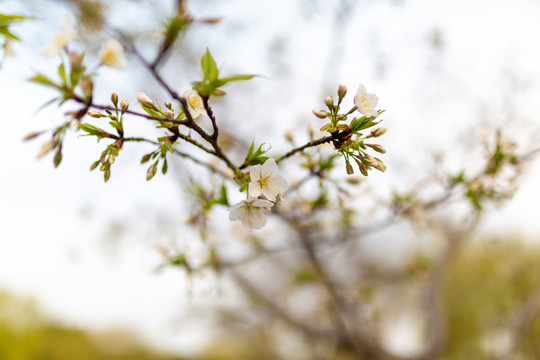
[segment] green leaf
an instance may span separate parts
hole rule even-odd
[[[225,206],[229,206],[228,198],[227,193],[227,189],[225,185],[226,184],[222,184],[220,191],[220,197],[216,199],[213,199],[211,203],[214,204],[220,204]]]
[[[58,68],[58,73],[64,82],[65,85],[68,85],[66,74],[65,70],[64,63],[61,63]]]
[[[255,150],[255,146],[254,141],[253,141],[251,146],[246,157],[245,162],[247,165],[258,164],[263,164],[269,157],[265,156],[261,156],[265,153],[270,150],[270,146],[267,150],[262,149],[263,145],[265,145],[265,143],[261,144],[258,148],[259,149]]]
[[[212,82],[218,78],[219,72],[215,61],[210,53],[208,47],[204,55],[202,56],[201,61],[201,65],[205,80]]]
[[[31,19],[28,17],[20,15],[16,15],[10,14],[11,15],[4,14],[0,14],[0,25],[5,25],[18,21],[26,20],[27,19]]]
[[[179,34],[189,22],[185,17],[175,17],[170,19],[170,20],[166,27],[165,41],[164,42],[163,50],[167,50],[177,39]]]
[[[57,89],[63,90],[63,87],[57,84],[53,81],[48,78],[44,75],[40,73],[38,73],[29,79],[29,81],[34,82],[39,84]]]
[[[373,126],[379,123],[380,122],[374,122],[375,118],[376,117],[365,117],[365,116],[358,119],[353,119],[350,126],[351,127],[351,131],[354,133]]]
[[[217,87],[221,86],[229,82],[238,81],[242,81],[249,80],[256,76],[257,75],[236,75],[228,77],[217,79],[215,82],[216,87]]]

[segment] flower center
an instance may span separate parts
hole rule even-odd
[[[194,95],[193,95],[191,96],[190,97],[190,104],[193,108],[200,107],[201,107],[201,100],[198,96]]]
[[[371,106],[368,100],[367,99],[366,94],[361,94],[360,99],[365,108],[370,109],[371,107]]]
[[[270,185],[272,183],[271,180],[271,176],[269,175],[264,175],[266,176],[261,176],[259,182],[261,185],[262,186]]]

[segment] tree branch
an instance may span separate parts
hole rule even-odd
[[[327,137],[320,138],[316,140],[311,141],[297,148],[295,148],[291,150],[282,156],[275,160],[278,162],[292,156],[297,153],[301,152],[307,148],[317,146],[322,144],[331,142],[333,138],[332,136],[325,136]]]

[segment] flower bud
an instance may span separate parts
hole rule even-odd
[[[377,152],[378,152],[382,154],[386,153],[386,151],[384,147],[380,145],[376,144],[372,145],[371,144],[371,148]]]
[[[317,117],[321,119],[323,119],[327,117],[329,113],[323,110],[313,110],[313,114]]]
[[[155,109],[156,109],[152,99],[149,97],[143,92],[139,92],[136,97],[138,102],[144,107]]]
[[[172,104],[169,102],[165,102],[165,104],[164,104],[166,107],[167,108],[170,110],[172,110]]]
[[[354,160],[355,160],[358,166],[360,171],[364,176],[368,176],[368,173],[366,165],[363,164],[359,159],[355,158]]]
[[[337,94],[338,92],[339,99],[341,99],[346,95],[347,89],[345,85],[343,84],[339,84]]]
[[[117,107],[118,101],[118,94],[114,92],[111,95],[111,100],[115,107]]]
[[[103,114],[98,111],[88,111],[88,115],[94,118],[99,118],[107,116]]]
[[[324,100],[324,103],[328,106],[332,106],[334,102],[332,97],[331,96],[327,96]]]
[[[174,112],[170,110],[167,110],[165,113],[166,118],[169,120],[173,120],[174,118]]]
[[[55,141],[54,139],[44,144],[40,150],[37,156],[40,158],[42,157],[53,149],[55,148],[58,143],[58,141]]]
[[[352,175],[354,172],[354,170],[352,166],[349,161],[350,160],[346,160],[346,171],[348,175]]]
[[[126,112],[129,107],[129,103],[127,99],[123,99],[125,100],[122,100],[121,104],[121,108],[122,114]]]
[[[386,127],[381,127],[379,128],[373,129],[371,132],[371,136],[373,137],[377,137],[382,135],[387,131]]]
[[[294,141],[293,135],[293,131],[290,129],[285,132],[285,136],[286,140],[292,144]]]
[[[385,164],[381,161],[377,159],[372,159],[374,160],[374,164],[373,167],[381,172],[385,172],[387,168]]]

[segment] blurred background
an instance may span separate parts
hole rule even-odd
[[[104,145],[74,132],[65,140],[62,164],[55,170],[51,157],[35,159],[43,142],[21,142],[26,134],[58,125],[71,105],[41,107],[55,96],[54,92],[26,81],[37,72],[55,76],[60,56],[44,56],[43,49],[67,21],[77,28],[76,50],[87,51],[88,67],[96,67],[94,101],[107,104],[113,90],[135,106],[138,91],[167,102],[167,95],[136,60],[128,57],[122,70],[98,66],[100,45],[119,31],[134,37],[141,52],[150,58],[155,52],[166,20],[175,15],[177,2],[162,0],[114,0],[18,1],[0,0],[0,12],[34,17],[10,28],[23,41],[11,43],[12,57],[5,47],[0,72],[0,96],[2,185],[0,195],[0,358],[10,359],[100,359],[232,358],[339,359],[359,358],[336,338],[327,344],[285,322],[264,321],[259,309],[272,319],[281,318],[251,292],[252,288],[227,272],[210,270],[191,273],[183,267],[166,266],[170,251],[188,256],[194,264],[203,262],[209,244],[221,244],[232,259],[241,259],[249,244],[273,240],[282,246],[292,234],[277,219],[269,219],[269,233],[245,236],[235,224],[224,240],[220,229],[230,227],[224,207],[214,211],[209,221],[210,237],[203,240],[200,230],[187,221],[197,205],[185,184],[215,185],[218,180],[199,175],[200,168],[183,160],[171,162],[169,174],[145,181],[146,169],[139,164],[141,156],[153,150],[151,146],[129,144],[117,161],[110,180],[105,184],[100,173],[87,171],[91,163],[98,159]],[[525,156],[540,147],[537,115],[540,110],[540,2],[533,0],[498,1],[346,0],[310,0],[258,2],[245,0],[186,2],[189,13],[197,19],[221,17],[217,24],[195,23],[187,30],[160,72],[180,94],[199,78],[199,59],[209,47],[223,74],[247,73],[261,75],[252,81],[227,86],[227,96],[214,100],[213,107],[224,134],[230,134],[232,153],[245,151],[252,141],[272,144],[271,154],[282,154],[291,148],[284,134],[293,134],[297,146],[306,142],[325,123],[311,114],[342,83],[349,87],[348,106],[360,82],[377,95],[387,133],[379,140],[388,152],[382,156],[389,170],[361,179],[356,206],[360,226],[383,217],[384,210],[398,206],[395,194],[413,194],[427,189],[426,198],[437,197],[437,190],[429,190],[439,173],[477,172],[484,164],[485,143],[494,139],[495,130],[516,143],[515,152]],[[540,222],[540,168],[535,158],[528,158],[512,186],[511,198],[482,206],[482,219],[467,230],[475,211],[457,200],[436,213],[425,205],[423,220],[408,215],[355,243],[323,258],[334,265],[347,250],[356,257],[336,271],[356,273],[342,277],[353,286],[374,328],[363,328],[377,334],[385,350],[397,357],[535,359],[540,355],[537,287]],[[255,284],[269,287],[273,300],[302,318],[302,306],[317,308],[326,294],[311,285],[298,285],[312,275],[286,257],[288,275],[275,272],[265,255],[238,271],[251,275]],[[429,353],[430,330],[417,305],[423,280],[428,282],[444,244],[461,229],[473,239],[446,263],[437,293],[444,302],[445,340]],[[126,132],[160,136],[162,132],[135,118],[125,124]],[[290,160],[282,166],[289,179],[300,175]],[[344,163],[338,163],[335,171],[346,177]],[[361,358],[387,358],[374,352]],[[316,196],[316,185],[303,193]],[[236,318],[248,310],[254,311],[241,319]],[[324,210],[339,215],[331,206]],[[320,344],[310,350],[305,344]]]

